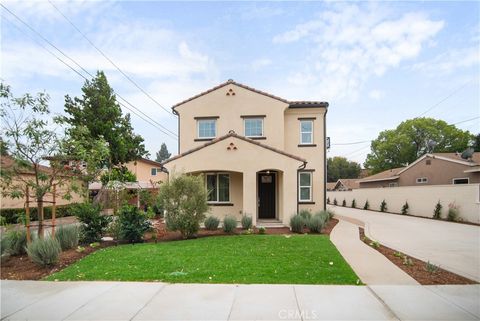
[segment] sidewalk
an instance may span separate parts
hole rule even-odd
[[[330,236],[331,240],[344,258],[364,283],[370,285],[419,285],[419,283],[377,251],[371,248],[361,241],[359,237],[359,226],[339,218],[339,222],[333,230]]]
[[[234,285],[176,284],[128,282],[55,282],[33,281],[1,281],[1,320],[181,320],[436,320],[477,320],[480,316],[479,298],[480,292],[480,285],[456,286],[336,286],[302,285]]]

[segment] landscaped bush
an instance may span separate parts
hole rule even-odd
[[[404,202],[406,203],[402,206],[401,213],[401,214],[406,215],[409,213],[409,206],[408,202]]]
[[[328,220],[332,219],[334,215],[334,212],[332,210],[328,209],[326,211],[328,215]]]
[[[131,243],[141,242],[146,231],[147,231],[151,228],[151,224],[147,217],[146,213],[140,210],[135,206],[128,205],[124,205],[119,212],[118,219],[120,227],[120,238]]]
[[[226,216],[223,221],[223,231],[227,233],[232,233],[235,229],[237,225],[237,222],[235,218],[231,216]]]
[[[370,207],[368,200],[366,200],[366,201],[363,208],[364,210],[368,210]]]
[[[217,217],[212,216],[208,216],[210,217],[207,217],[204,223],[206,229],[209,230],[217,230],[219,225],[220,221]]]
[[[85,244],[87,243],[91,243],[100,241],[112,219],[110,216],[102,215],[101,210],[99,206],[88,203],[77,204],[72,210],[72,212],[77,218],[81,224],[80,241]]]
[[[345,207],[346,207],[346,202],[345,198],[342,202],[342,206]]]
[[[250,229],[252,226],[252,218],[251,216],[243,215],[241,219],[241,224],[243,229]]]
[[[356,208],[356,201],[357,200],[353,199],[351,205],[352,208]]]
[[[337,200],[335,199],[337,198],[334,198],[333,205],[337,206],[338,204]]]
[[[380,207],[380,211],[383,212],[387,211],[388,210],[386,201],[384,199],[381,203]]]
[[[12,224],[23,223],[22,220],[24,220],[25,212],[24,208],[19,208],[15,209],[0,209],[0,215],[5,218],[5,224]],[[72,208],[76,206],[76,204],[70,204],[66,205],[56,206],[56,218],[59,218],[73,215],[72,212]],[[30,221],[38,221],[37,207],[30,207]],[[51,219],[52,209],[53,207],[49,206],[44,208],[44,219]]]
[[[59,255],[61,252],[61,247],[59,242],[56,238],[47,237],[36,239],[27,245],[26,251],[31,260],[36,263],[42,266],[47,266],[55,264],[58,260]]]
[[[455,203],[452,203],[448,205],[449,209],[448,208],[447,219],[449,221],[456,221],[458,220],[459,212],[458,208]]]
[[[321,218],[325,225],[331,218],[331,216],[333,216],[333,212],[331,215],[329,212],[330,211],[322,211],[324,210],[316,212],[314,216],[317,216]]]
[[[305,225],[305,220],[301,215],[297,214],[295,215],[293,215],[290,220],[290,224],[292,232],[298,233],[302,233]]]
[[[442,208],[443,207],[440,202],[441,201],[438,201],[435,207],[434,212],[433,218],[435,219],[439,219],[441,218],[441,214]]]
[[[329,216],[328,212],[324,211],[319,211],[321,212],[318,212],[312,217],[308,220],[307,225],[311,233],[321,233],[321,231],[324,227],[329,218]]]
[[[258,230],[258,234],[262,234],[260,235],[266,234],[266,228],[264,227],[259,227]]]
[[[55,233],[55,237],[59,242],[62,250],[66,250],[70,249],[75,248],[78,246],[79,238],[79,232],[80,234],[79,228],[77,225],[71,224],[73,225],[63,225],[56,229]]]
[[[328,196],[326,201],[328,205],[329,203],[330,205],[330,199]]]
[[[312,215],[310,211],[305,209],[304,209],[300,211],[298,215],[300,215],[304,220],[304,222],[308,221],[311,217]]]
[[[4,236],[3,235],[0,239],[0,257],[2,261],[8,257],[10,256],[9,250],[10,248],[10,244],[9,239]]]
[[[5,233],[4,239],[5,237],[5,241],[8,246],[8,251],[10,255],[20,255],[25,253],[25,248],[27,244],[27,239],[26,230],[22,229],[20,230],[11,230]]]
[[[202,175],[195,176],[183,174],[173,178],[166,182],[161,184],[158,197],[158,206],[166,211],[166,224],[168,229],[174,231],[180,231],[184,238],[189,238],[194,236],[198,231],[200,226],[200,222],[204,221],[206,213],[208,209],[207,198],[207,192]]]

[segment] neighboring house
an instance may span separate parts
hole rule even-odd
[[[71,184],[70,179],[65,179],[59,185],[56,190],[56,205],[59,206],[82,202],[84,197],[71,191],[70,184]],[[1,209],[20,208],[25,208],[25,198],[13,198],[1,196]],[[17,179],[13,178],[13,185],[23,185],[23,181],[35,181],[35,176],[33,170],[24,169],[21,173],[22,179]],[[1,162],[0,160],[2,170],[7,170],[14,165],[14,160],[9,156],[1,156]],[[47,207],[52,206],[51,202],[53,198],[51,191],[44,196],[44,206]],[[34,195],[34,191],[30,190],[30,207],[35,207],[37,206]],[[51,172],[52,168],[43,165],[39,165],[40,171],[47,174]],[[71,199],[67,200],[63,198],[68,191],[71,195]],[[8,193],[8,190],[4,191]]]
[[[332,191],[334,190],[337,183],[338,182],[328,182],[327,181],[326,186],[327,191]]]
[[[389,170],[359,180],[360,188],[389,187],[406,186],[436,185],[465,184],[480,183],[480,153],[474,153],[471,159],[467,160],[462,158],[458,153],[434,153],[424,155],[408,166]]]
[[[144,158],[137,159],[139,160],[129,162],[125,165],[128,169],[130,171],[135,174],[138,183],[142,186],[149,188],[156,189],[161,182],[168,180],[168,175],[163,169],[161,163]]]
[[[211,214],[221,218],[233,214],[238,220],[244,212],[253,217],[253,224],[263,220],[277,221],[288,226],[291,215],[305,208],[313,211],[325,209],[325,169],[325,120],[328,103],[311,101],[289,101],[230,80],[207,91],[179,103],[172,107],[174,114],[178,115],[179,127],[179,154],[161,163],[172,173],[181,173],[204,174]]]
[[[350,191],[350,190],[359,188],[359,179],[339,179],[337,182],[333,183],[334,185],[332,189],[330,190],[335,191]]]

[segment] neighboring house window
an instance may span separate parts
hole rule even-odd
[[[398,187],[398,183],[389,183],[389,187]]]
[[[229,191],[229,186],[230,178],[229,174],[206,174],[206,185],[208,194],[207,201],[210,202],[230,202]]]
[[[301,120],[300,123],[300,143],[303,144],[313,144],[313,120]]]
[[[310,172],[299,172],[299,200],[300,202],[305,201],[312,201],[312,173]]]
[[[161,168],[151,168],[151,176],[156,176],[157,174],[157,173],[161,172]]]
[[[202,120],[197,120],[198,138],[207,138],[205,139],[211,138],[215,138],[216,136],[216,120],[214,119],[200,119]]]
[[[425,177],[421,177],[423,178],[417,178],[416,181],[417,184],[427,183],[428,181],[429,180]]]
[[[469,184],[469,178],[454,178],[453,180],[453,184]]]
[[[263,118],[245,118],[244,121],[244,132],[246,137],[262,137],[263,135]]]

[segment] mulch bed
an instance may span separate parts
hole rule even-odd
[[[58,261],[54,266],[48,267],[42,267],[31,261],[27,255],[11,256],[1,263],[0,275],[1,279],[16,280],[39,280],[46,276],[56,272],[74,263],[84,257],[100,249],[115,245],[116,242],[108,241],[106,242],[100,242],[100,246],[94,248],[87,245],[86,244],[84,252],[77,252],[76,249],[70,249],[61,253]]]
[[[435,272],[431,272],[426,269],[427,262],[414,258],[403,253],[380,244],[376,247],[369,245],[372,241],[365,237],[364,229],[360,227],[359,230],[360,238],[363,242],[379,252],[422,285],[432,285],[455,284],[478,284],[478,282],[469,279],[443,269],[439,267]],[[407,260],[412,264],[404,264],[405,256],[409,258]]]
[[[42,267],[31,261],[27,255],[12,256],[1,262],[0,279],[17,280],[38,280],[53,273],[57,272],[74,263],[86,256],[100,249],[119,244],[114,241],[102,241],[98,247],[93,248],[87,245],[83,247],[86,249],[82,252],[78,252],[74,249],[64,251],[60,254],[59,261],[54,266],[48,267]],[[156,220],[152,223],[157,233],[156,242],[164,242],[182,240],[181,232],[173,232],[166,229],[165,223],[161,220]],[[238,228],[231,234],[225,233],[221,228],[214,231],[210,231],[202,229],[197,233],[197,238],[201,238],[211,236],[225,236],[245,234],[245,230]],[[281,227],[277,228],[266,228],[266,234],[275,235],[293,234],[288,227]],[[321,233],[329,236],[332,230],[339,221],[336,219],[331,219]],[[155,242],[155,238],[151,236],[154,233],[146,233],[145,238],[145,242]],[[258,228],[253,228],[253,233],[258,234]],[[309,231],[305,229],[305,234]]]

